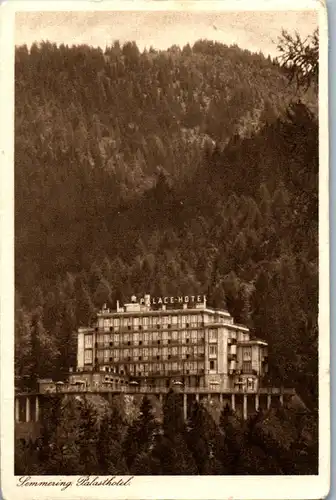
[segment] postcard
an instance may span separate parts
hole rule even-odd
[[[1,5],[1,198],[2,202],[1,309],[1,486],[3,499],[240,499],[322,499],[329,493],[330,457],[329,335],[328,54],[327,9],[321,1],[191,1],[10,1]]]

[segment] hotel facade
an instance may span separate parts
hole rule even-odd
[[[39,380],[38,391],[31,393],[16,393],[15,398],[15,419],[17,436],[25,436],[40,420],[44,404],[53,395],[99,394],[110,402],[116,397],[142,396],[156,397],[162,406],[163,397],[170,389],[183,393],[183,412],[186,420],[194,400],[220,407],[227,404],[240,416],[245,419],[259,409],[268,410],[274,405],[287,403],[296,394],[294,389],[268,387],[263,384],[263,379],[268,370],[267,342],[251,338],[248,328],[235,323],[231,315],[226,311],[208,307],[205,296],[152,297],[146,295],[140,299],[133,295],[130,302],[122,305],[117,302],[116,310],[110,310],[105,306],[98,313],[94,325],[78,329],[77,356],[77,366],[71,369],[67,382],[48,379]]]
[[[236,391],[257,392],[262,384],[262,380],[268,369],[267,343],[261,340],[251,339],[248,328],[235,323],[231,315],[226,311],[208,307],[205,296],[152,297],[147,295],[139,298],[133,295],[130,302],[120,306],[119,301],[115,311],[104,307],[97,315],[95,325],[78,329],[77,366],[70,374],[69,380],[70,384],[82,383],[90,390],[99,390],[99,387],[109,387],[114,390],[128,386],[158,390],[180,385],[190,390],[213,389],[221,391]]]

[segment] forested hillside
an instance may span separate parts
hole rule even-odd
[[[116,44],[103,50],[82,46],[75,47],[57,46],[47,43],[16,49],[15,218],[16,242],[16,365],[17,385],[30,385],[36,376],[63,377],[75,361],[77,327],[90,321],[97,307],[105,303],[114,307],[116,299],[128,298],[132,293],[171,294],[207,293],[210,305],[227,308],[237,321],[248,324],[254,334],[270,342],[270,383],[295,387],[308,406],[315,408],[317,403],[318,303],[318,135],[317,100],[313,89],[298,90],[278,64],[262,55],[206,41],[199,41],[192,46],[140,53],[135,43]]]
[[[103,399],[98,396],[99,402],[91,397],[57,398],[44,408],[45,416],[41,431],[41,437],[35,442],[17,441],[15,451],[15,474],[20,475],[101,475],[257,475],[304,475],[317,474],[318,466],[317,427],[312,415],[292,407],[272,409],[250,417],[248,421],[242,422],[225,406],[221,412],[219,423],[215,422],[203,404],[194,403],[189,419],[184,422],[181,395],[171,392],[165,398],[163,408],[163,419],[156,419],[149,399],[145,396],[142,401],[139,415],[129,423],[116,404],[111,406]]]

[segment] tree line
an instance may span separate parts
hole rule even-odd
[[[146,396],[142,400],[138,416],[129,423],[117,405],[105,406],[92,401],[88,398],[51,401],[44,411],[41,437],[35,442],[16,441],[15,473],[21,475],[33,474],[62,475],[211,475],[317,474],[318,452],[315,421],[307,412],[293,408],[275,408],[266,412],[258,412],[243,423],[227,404],[221,411],[219,422],[215,422],[208,410],[200,403],[194,402],[188,420],[184,422],[181,395],[171,392],[165,398],[163,405],[163,418],[155,418],[152,404]]]

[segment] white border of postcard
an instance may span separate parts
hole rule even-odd
[[[0,95],[1,123],[0,145],[1,171],[0,192],[1,208],[1,407],[1,486],[3,499],[10,500],[15,498],[40,499],[78,498],[135,499],[259,499],[320,499],[326,496],[329,490],[330,474],[330,433],[329,326],[329,219],[328,170],[328,54],[327,9],[323,2],[311,0],[222,0],[203,1],[130,0],[52,1],[48,0],[26,1],[10,0],[1,4],[0,11],[1,26],[0,37],[1,91]],[[14,326],[14,100],[14,43],[15,12],[30,11],[42,11],[147,10],[217,11],[228,10],[294,10],[299,11],[305,9],[319,11],[320,48],[320,79],[319,112],[320,129],[319,218],[319,259],[320,264],[319,287],[319,475],[313,476],[135,476],[125,487],[101,486],[76,486],[78,476],[35,476],[30,479],[37,483],[57,482],[72,483],[67,487],[58,485],[18,486],[20,477],[14,476],[14,360],[13,352]]]

